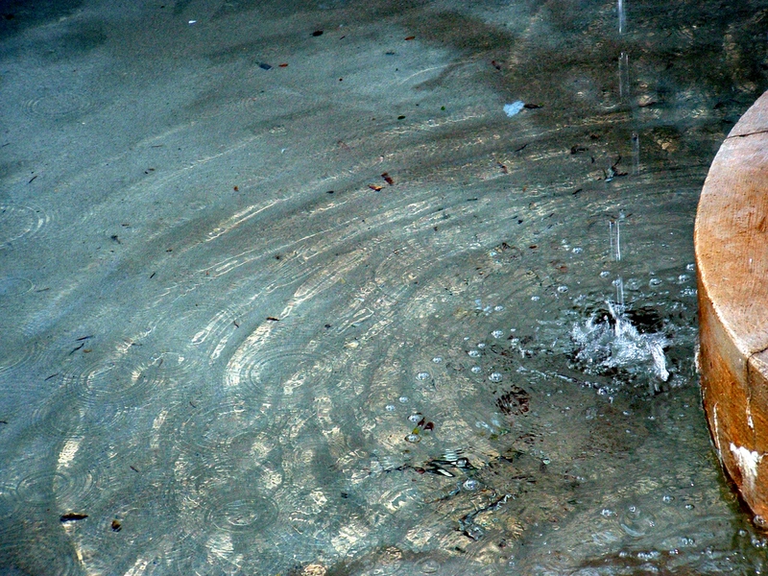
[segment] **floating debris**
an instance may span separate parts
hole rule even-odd
[[[512,103],[504,105],[503,109],[505,113],[508,117],[513,117],[525,108],[525,103],[522,101],[516,101]]]

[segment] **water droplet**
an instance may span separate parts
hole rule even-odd
[[[629,506],[627,512],[623,514],[620,521],[620,525],[626,534],[635,537],[645,536],[650,531],[656,527],[656,521],[654,516],[649,512],[641,511],[637,506]]]

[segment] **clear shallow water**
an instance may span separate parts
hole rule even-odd
[[[513,574],[758,573],[765,570],[765,540],[752,527],[721,476],[701,413],[694,364],[696,300],[691,236],[698,194],[713,154],[736,119],[765,88],[764,3],[643,5],[589,2],[365,3],[146,2],[117,7],[95,1],[30,7],[3,3],[1,84],[0,322],[2,326],[0,430],[0,567],[8,574]],[[622,299],[637,342],[663,342],[665,379],[649,353],[617,361],[610,304]],[[609,327],[600,340],[576,337],[591,321]],[[530,105],[509,117],[503,107],[518,100]]]

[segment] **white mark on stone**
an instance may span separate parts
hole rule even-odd
[[[738,447],[731,441],[730,448],[744,480],[745,488],[751,492],[754,488],[757,477],[757,468],[763,456],[756,451],[751,451],[744,447]]]
[[[719,425],[717,413],[717,403],[715,403],[713,407],[713,411],[714,441],[716,446],[718,458],[719,458],[722,466],[722,452],[720,444]]]

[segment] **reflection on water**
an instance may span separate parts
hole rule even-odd
[[[765,546],[720,475],[700,408],[694,364],[696,302],[692,234],[695,207],[708,165],[729,128],[766,86],[764,27],[768,7],[761,3],[494,2],[227,2],[204,0],[116,7],[102,1],[50,3],[43,9],[9,3],[2,18],[2,109],[0,323],[2,327],[0,429],[0,568],[8,574],[518,574],[755,573],[765,569]]]

